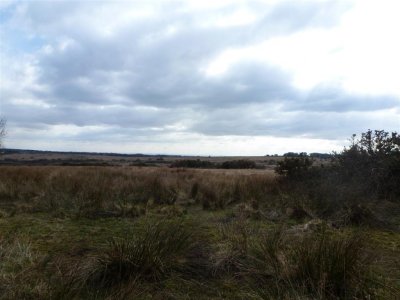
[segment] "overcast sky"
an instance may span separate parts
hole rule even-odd
[[[4,144],[10,148],[107,152],[218,155],[263,155],[290,151],[327,152],[342,149],[351,135],[371,129],[400,130],[400,2],[396,0],[324,1],[226,1],[222,0],[174,1],[22,1],[0,0],[0,115],[8,120],[8,135]]]

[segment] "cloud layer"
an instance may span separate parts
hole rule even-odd
[[[0,6],[1,62],[0,110],[9,122],[8,146],[120,152],[239,154],[237,150],[225,146],[245,144],[252,140],[256,143],[248,154],[262,154],[272,151],[284,151],[302,147],[317,151],[328,151],[353,133],[371,128],[400,129],[400,93],[396,84],[382,86],[380,79],[393,76],[392,66],[387,66],[387,74],[369,75],[362,90],[362,82],[353,79],[364,70],[351,73],[346,66],[329,66],[326,61],[344,61],[353,55],[358,64],[357,53],[351,53],[352,46],[342,33],[350,18],[363,18],[360,2],[346,3],[339,1],[246,1],[238,2],[222,1],[199,4],[185,1],[123,1],[119,2],[65,1],[10,1]],[[288,145],[265,148],[265,141],[274,141]],[[378,53],[364,64],[374,66],[382,53]],[[308,53],[314,53],[315,61]]]

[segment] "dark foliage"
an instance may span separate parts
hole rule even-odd
[[[326,159],[332,158],[333,155],[328,153],[310,153],[309,156],[313,158]]]
[[[257,167],[256,163],[254,161],[248,160],[234,160],[230,161],[226,161],[221,164],[220,168],[225,169],[253,169]]]
[[[360,139],[356,141],[356,135],[353,135],[351,146],[340,154],[336,156],[336,162],[341,176],[345,182],[361,186],[365,192],[376,197],[393,199],[400,196],[400,136],[395,132],[390,133],[382,130],[368,131],[362,134]]]
[[[287,157],[302,157],[307,156],[307,153],[305,152],[295,153],[297,152],[288,152],[286,153],[282,156]]]
[[[312,161],[308,156],[287,157],[279,163],[275,170],[281,177],[281,188],[291,194],[293,199],[297,199],[303,203],[307,201],[307,206],[319,217],[332,219],[340,223],[346,224],[380,226],[386,222],[385,216],[377,216],[374,211],[367,209],[369,205],[383,200],[394,201],[400,201],[400,137],[396,132],[390,133],[381,130],[369,131],[362,134],[360,139],[356,140],[356,135],[353,135],[350,148],[345,148],[341,153],[333,155],[331,163],[319,166],[312,166]]]
[[[178,160],[174,162],[170,165],[170,167],[175,168],[215,168],[215,164],[209,161],[204,161],[199,159],[195,160],[185,159],[187,160]]]
[[[187,159],[189,160],[178,160],[174,162],[170,165],[170,167],[175,168],[200,168],[209,169],[213,168],[224,169],[252,169],[257,168],[257,166],[255,162],[250,160],[244,160],[246,159],[238,160],[226,161],[220,164],[215,163],[208,161],[201,160],[199,159],[193,160]]]
[[[308,157],[304,155],[302,155],[298,157],[285,157],[283,161],[278,162],[278,164],[275,170],[278,174],[282,175],[290,179],[299,179],[300,177],[305,175],[309,170],[313,163],[313,161]]]

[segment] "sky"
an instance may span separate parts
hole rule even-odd
[[[234,1],[216,0],[180,1],[71,1],[0,0],[0,116],[7,119],[7,136],[4,143],[7,148],[71,151],[198,155],[260,155],[290,152],[322,152],[341,151],[353,133],[359,134],[369,129],[383,129],[387,131],[400,131],[400,20],[400,2],[396,0]]]

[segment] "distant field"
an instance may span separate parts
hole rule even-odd
[[[226,161],[239,160],[244,159],[254,161],[259,168],[273,169],[277,161],[282,160],[282,157],[272,156],[260,156],[242,157],[244,156],[230,157],[187,156],[145,155],[127,155],[109,154],[77,153],[40,152],[36,151],[31,152],[23,150],[15,153],[4,153],[0,158],[0,165],[92,165],[125,166],[129,165],[156,166],[165,166],[180,160],[195,160],[208,161],[212,163],[221,163]]]
[[[130,166],[153,167],[171,166],[175,162],[189,160],[198,160],[207,162],[216,165],[231,161],[246,160],[251,161],[255,163],[256,169],[241,172],[243,173],[258,173],[262,170],[273,172],[278,162],[285,158],[281,156],[226,156],[222,157],[206,156],[171,156],[167,155],[119,154],[85,153],[51,152],[47,152],[24,150],[6,152],[0,156],[0,165],[10,165],[49,166]],[[329,164],[329,159],[323,159],[313,158],[314,165]],[[213,170],[216,172],[225,172],[221,170]]]

